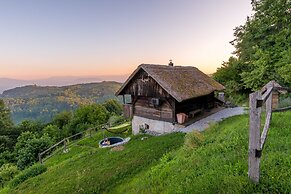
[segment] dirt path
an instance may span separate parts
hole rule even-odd
[[[237,115],[241,115],[247,113],[247,111],[245,111],[243,107],[236,107],[234,108],[227,108],[220,111],[211,115],[196,122],[184,128],[177,129],[177,131],[178,131],[186,133],[193,131],[193,130],[202,131],[209,127],[210,122],[211,123],[215,123],[223,120],[223,119]]]

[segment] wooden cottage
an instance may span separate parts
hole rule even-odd
[[[215,105],[214,91],[224,90],[224,86],[220,84],[196,68],[189,66],[173,66],[173,62],[168,65],[163,65],[141,64],[129,77],[126,81],[116,93],[116,95],[123,95],[124,103],[124,115],[128,117],[133,117],[132,122],[133,133],[136,134],[143,130],[155,131],[161,133],[170,132],[174,131],[176,122],[184,122],[183,117],[192,117],[199,112],[203,112],[203,110],[213,108]],[[130,102],[126,102],[127,96],[130,96]]]

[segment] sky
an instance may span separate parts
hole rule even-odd
[[[244,24],[247,17],[251,15],[251,7],[250,0],[25,0],[0,0],[0,77],[23,79],[38,79],[56,76],[87,76],[110,75],[122,75],[129,74],[141,63],[160,64],[167,64],[171,58],[175,65],[194,66],[206,73],[214,73],[223,61],[227,61],[234,49],[229,43],[233,38],[233,29],[237,26]]]

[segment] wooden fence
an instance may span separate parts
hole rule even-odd
[[[264,86],[264,90],[255,92],[249,95],[249,115],[250,119],[249,128],[249,140],[248,173],[249,178],[254,182],[258,184],[260,176],[260,160],[262,153],[267,137],[268,132],[272,117],[272,112],[285,111],[291,109],[291,107],[287,107],[282,109],[273,110],[272,105],[272,93],[280,91],[291,92],[290,88],[281,87],[277,87],[273,84]],[[262,107],[265,103],[266,117],[264,127],[260,135]]]
[[[68,152],[68,148],[70,144],[71,145],[73,141],[72,140],[80,139],[86,137],[90,137],[93,135],[91,134],[97,131],[97,130],[103,128],[106,124],[102,125],[99,125],[93,128],[90,128],[86,130],[73,135],[65,138],[52,146],[49,148],[38,154],[38,158],[40,163],[42,164],[43,162],[51,157],[60,151],[67,152]]]

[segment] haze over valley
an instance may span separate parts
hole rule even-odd
[[[28,85],[49,86],[64,86],[76,84],[87,83],[97,82],[108,81],[114,81],[122,83],[125,81],[128,76],[127,74],[125,75],[109,75],[89,76],[57,76],[41,79],[35,79],[29,80],[8,78],[0,77],[0,94],[4,91],[6,90]]]

